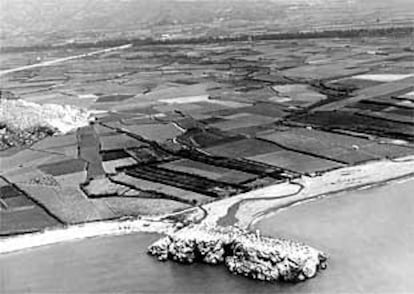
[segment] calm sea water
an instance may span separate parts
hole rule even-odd
[[[256,225],[263,233],[301,240],[326,251],[330,256],[328,269],[313,279],[304,283],[279,285],[253,281],[229,274],[223,266],[191,265],[179,265],[172,262],[160,263],[145,253],[146,247],[159,236],[151,234],[140,234],[92,239],[55,245],[7,255],[0,257],[1,293],[19,292],[46,293],[64,292],[69,293],[106,292],[163,293],[327,293],[348,292],[346,293],[414,292],[414,192],[414,180],[368,190],[353,192],[297,206],[264,219]]]

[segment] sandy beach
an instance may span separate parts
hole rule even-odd
[[[322,278],[313,280],[304,287],[298,286],[291,289],[290,293],[401,293],[413,293],[414,283],[410,275],[414,257],[411,246],[414,235],[414,227],[412,223],[413,205],[412,190],[414,186],[414,178],[396,180],[386,185],[327,196],[323,199],[319,199],[284,209],[268,214],[254,225],[254,229],[258,229],[262,234],[270,236],[281,236],[295,240],[300,240],[305,243],[316,247],[328,253],[329,260],[328,269],[322,273]]]
[[[388,160],[377,161],[355,166],[338,169],[316,177],[304,177],[297,179],[290,183],[284,183],[243,194],[204,206],[209,215],[203,220],[204,223],[213,224],[223,222],[229,224],[233,222],[239,226],[243,227],[247,227],[271,210],[279,209],[290,205],[317,197],[322,197],[325,195],[380,184],[385,182],[412,175],[414,172],[414,157],[407,157],[392,161]],[[238,209],[231,209],[236,206]]]
[[[335,170],[316,177],[303,177],[290,183],[287,182],[246,193],[202,206],[202,209],[187,211],[188,217],[193,221],[209,225],[236,225],[244,228],[248,228],[263,217],[267,213],[311,199],[334,193],[377,185],[414,174],[414,157],[408,157],[395,160],[383,160]],[[166,216],[151,217],[129,220],[119,220],[96,222],[70,226],[60,229],[50,229],[39,233],[11,236],[0,239],[0,254],[57,243],[108,235],[114,235],[129,234],[135,232],[146,232],[167,233],[176,229],[175,223],[165,219],[174,215],[164,215]]]

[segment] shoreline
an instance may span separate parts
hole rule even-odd
[[[317,195],[313,197],[302,200],[299,200],[280,207],[273,207],[264,212],[260,215],[253,219],[248,225],[248,229],[253,231],[256,230],[256,225],[260,222],[269,217],[271,217],[281,212],[290,208],[311,202],[320,200],[325,199],[329,199],[337,196],[340,197],[339,193],[340,194],[353,191],[359,191],[373,189],[385,186],[389,184],[398,183],[403,183],[407,181],[414,180],[414,171],[413,173],[394,178],[380,182],[370,183],[357,187],[353,187],[348,189],[335,191],[327,194]]]
[[[16,252],[59,243],[86,239],[91,238],[107,236],[124,235],[141,232],[152,233],[165,234],[174,230],[175,223],[167,222],[157,218],[141,218],[130,220],[122,220],[100,221],[74,225],[70,225],[63,228],[55,228],[47,229],[41,232],[30,233],[26,234],[14,235],[10,237],[5,237],[0,239],[0,255]]]
[[[409,156],[394,160],[383,160],[370,162],[363,164],[339,169],[328,172],[320,176],[312,177],[303,177],[290,183],[283,183],[238,195],[236,200],[234,197],[209,204],[204,206],[209,215],[202,222],[210,225],[214,225],[227,218],[236,205],[238,210],[234,214],[234,224],[242,228],[248,228],[251,222],[257,218],[263,216],[263,211],[268,211],[269,207],[273,210],[285,207],[302,201],[332,194],[340,193],[365,187],[375,186],[406,177],[410,177],[414,175],[414,156]],[[298,185],[303,186],[303,189],[298,189]]]
[[[242,228],[249,229],[256,223],[271,213],[311,200],[352,190],[375,187],[406,178],[412,177],[414,173],[414,155],[396,160],[381,160],[335,170],[316,177],[303,177],[292,183],[282,183],[242,194],[208,204],[198,209],[193,208],[177,213],[154,217],[143,217],[135,219],[102,221],[67,226],[63,228],[47,229],[41,232],[11,236],[0,239],[0,255],[58,243],[103,236],[124,235],[133,233],[144,232],[166,234],[173,232],[178,229],[177,222],[165,220],[171,217],[184,214],[190,212],[191,223],[214,226],[219,225],[220,220],[233,217],[235,221],[234,225]],[[201,221],[197,219],[201,210],[208,213]],[[298,190],[298,184],[304,187]]]

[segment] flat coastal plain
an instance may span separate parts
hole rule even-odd
[[[33,247],[92,237],[148,232],[168,233],[190,223],[227,226],[234,225],[252,229],[259,228],[265,233],[301,239],[293,227],[291,233],[268,230],[272,217],[261,220],[265,215],[288,208],[293,211],[311,205],[304,202],[329,196],[322,203],[341,198],[359,201],[352,190],[369,187],[412,176],[414,172],[414,144],[413,55],[412,39],[410,34],[393,39],[376,37],[273,40],[195,44],[188,43],[139,45],[133,44],[113,48],[55,47],[4,54],[1,79],[1,113],[2,140],[0,147],[0,251],[6,260],[54,247],[9,253]],[[7,112],[17,106],[72,107],[90,115],[90,122],[70,130],[28,141],[12,139]],[[326,248],[336,267],[338,247],[327,240],[326,247],[308,236],[316,234],[316,223],[304,236],[304,241]],[[342,204],[331,204],[330,212],[350,209],[347,200]],[[296,222],[275,220],[276,227],[290,228]],[[377,216],[367,227],[381,225]],[[111,252],[110,259],[117,263],[118,253]],[[10,289],[18,289],[11,278]],[[48,120],[50,128],[56,121]],[[369,205],[361,199],[360,206]],[[86,280],[85,291],[91,285]],[[406,284],[401,289],[411,289]]]

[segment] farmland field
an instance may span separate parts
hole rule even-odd
[[[25,134],[30,140],[19,140],[13,129],[7,129],[0,154],[0,176],[15,184],[63,223],[75,223],[134,215],[147,215],[171,212],[233,196],[245,191],[285,181],[301,174],[312,176],[333,169],[384,159],[393,159],[414,154],[411,92],[413,69],[409,63],[413,60],[411,30],[401,28],[394,32],[400,34],[391,40],[380,36],[386,32],[374,30],[375,35],[359,38],[362,32],[352,31],[350,37],[341,37],[297,35],[284,39],[275,38],[251,40],[226,39],[178,42],[172,39],[165,42],[141,43],[133,40],[111,47],[104,43],[77,43],[43,47],[25,47],[0,54],[3,70],[12,70],[0,73],[1,99],[27,101],[41,108],[53,105],[72,107],[89,118],[89,125],[37,139],[29,131]],[[66,125],[68,121],[78,121],[75,117],[44,119],[49,125]],[[88,190],[90,183],[98,183],[109,178],[120,183],[102,184],[102,189]],[[0,122],[8,117],[4,111],[0,115]],[[10,206],[24,203],[16,198]]]

